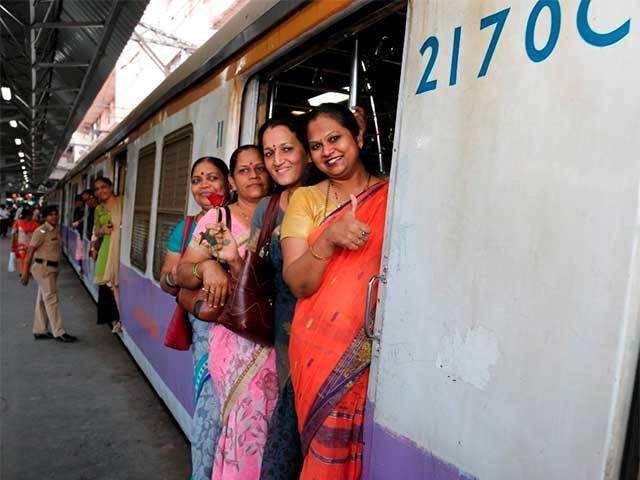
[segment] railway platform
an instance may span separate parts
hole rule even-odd
[[[31,332],[37,285],[32,280],[26,288],[20,284],[16,274],[6,271],[10,240],[0,237],[0,478],[8,480],[96,480],[179,479],[188,477],[189,469],[188,441],[119,340],[108,328],[95,324],[96,306],[67,262],[63,258],[58,281],[58,290],[65,329],[80,340],[75,343],[64,343],[51,340],[34,340]]]

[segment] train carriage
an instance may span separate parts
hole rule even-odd
[[[195,207],[188,190],[189,165],[199,156],[212,155],[226,159],[238,145],[253,142],[259,125],[273,115],[304,112],[310,105],[338,100],[365,107],[368,119],[366,147],[370,160],[390,176],[391,188],[381,275],[372,279],[366,330],[374,345],[366,429],[365,478],[490,479],[637,479],[636,417],[630,414],[640,346],[639,312],[638,203],[640,140],[633,130],[640,110],[640,67],[635,63],[640,34],[633,26],[640,17],[640,5],[635,1],[545,0],[375,1],[331,0],[250,2],[79,162],[49,196],[64,205],[63,234],[65,252],[93,296],[92,260],[87,257],[90,232],[71,229],[73,198],[100,175],[109,176],[124,199],[121,256],[122,341],[188,436],[193,395],[191,354],[163,348],[162,339],[175,303],[159,289],[158,276],[169,229]]]

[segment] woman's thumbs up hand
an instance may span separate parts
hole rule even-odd
[[[366,223],[360,221],[356,218],[358,203],[357,199],[354,195],[350,195],[351,201],[350,210],[326,230],[327,239],[333,246],[343,248],[350,250],[357,250],[367,243],[371,229]]]

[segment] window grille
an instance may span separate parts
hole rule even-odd
[[[168,237],[173,227],[183,219],[187,210],[189,189],[189,169],[192,152],[193,129],[190,125],[166,136],[163,144],[160,179],[154,251],[153,273],[156,280],[160,280],[160,273],[166,251]]]
[[[146,271],[149,234],[151,215],[151,202],[153,190],[153,183],[155,167],[155,156],[156,150],[155,143],[140,149],[138,160],[138,164],[136,178],[136,188],[134,206],[130,255],[131,264],[144,272]]]

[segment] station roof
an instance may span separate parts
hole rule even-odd
[[[71,136],[78,126],[110,73],[150,0],[1,0],[0,5],[0,86],[9,88],[11,98],[4,87],[0,99],[0,188],[20,189],[24,184],[23,165],[32,188],[46,181],[68,144]]]

